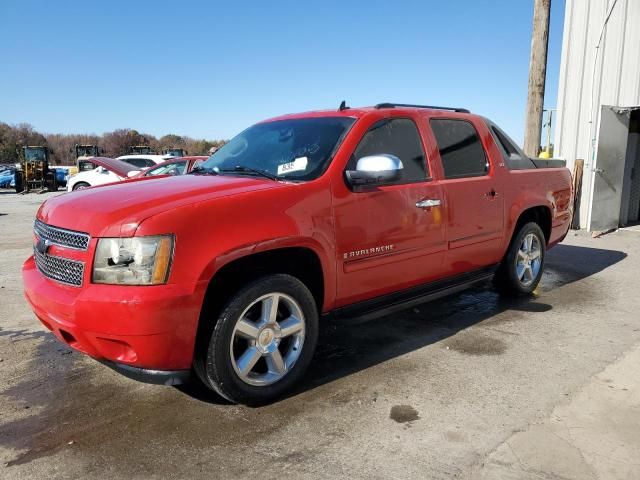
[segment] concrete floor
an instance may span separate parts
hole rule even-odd
[[[376,321],[325,325],[314,366],[297,392],[273,405],[256,409],[226,405],[200,392],[140,384],[124,378],[56,341],[35,319],[22,296],[19,266],[30,253],[33,215],[44,196],[0,193],[0,478],[7,478],[263,478],[480,478],[581,479],[640,478],[640,280],[640,232],[618,232],[596,239],[573,233],[549,253],[546,273],[535,297],[514,301],[503,301],[487,286]]]

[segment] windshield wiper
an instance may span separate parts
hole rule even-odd
[[[250,167],[237,165],[233,168],[229,169],[219,169],[218,171],[222,173],[238,173],[236,172],[245,173],[251,173],[276,181],[282,178],[269,172],[264,170],[256,169]]]
[[[189,174],[200,175],[218,175],[218,171],[215,170],[211,168],[208,168],[200,166],[195,166]]]

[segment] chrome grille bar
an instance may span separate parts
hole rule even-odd
[[[79,250],[87,250],[89,243],[90,235],[86,233],[63,229],[49,225],[36,219],[34,225],[34,230],[39,237],[43,239],[48,240],[53,244],[64,247]]]
[[[36,265],[39,271],[45,276],[49,278],[68,285],[77,286],[81,286],[83,282],[84,266],[83,262],[68,259],[41,253],[34,246],[34,256]]]

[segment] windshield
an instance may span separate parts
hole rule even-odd
[[[165,164],[152,169],[146,173],[146,176],[165,175],[181,175],[184,173],[186,166],[186,162],[173,162],[175,163]]]
[[[92,156],[97,156],[98,152],[98,151],[97,147],[93,146],[79,146],[76,148],[76,152],[78,157],[83,156],[89,157]]]
[[[27,148],[24,150],[25,160],[30,161],[44,161],[45,159],[45,151],[44,149],[32,148]]]
[[[297,180],[312,180],[321,175],[327,166],[337,146],[356,119],[346,117],[322,117],[284,120],[257,124],[239,134],[217,151],[198,168],[220,172],[230,172],[234,174],[251,174],[250,169],[261,171],[284,179]]]

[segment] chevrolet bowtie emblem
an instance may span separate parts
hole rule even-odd
[[[46,254],[52,243],[47,239],[38,238],[38,240],[36,246],[37,251],[41,254]]]

